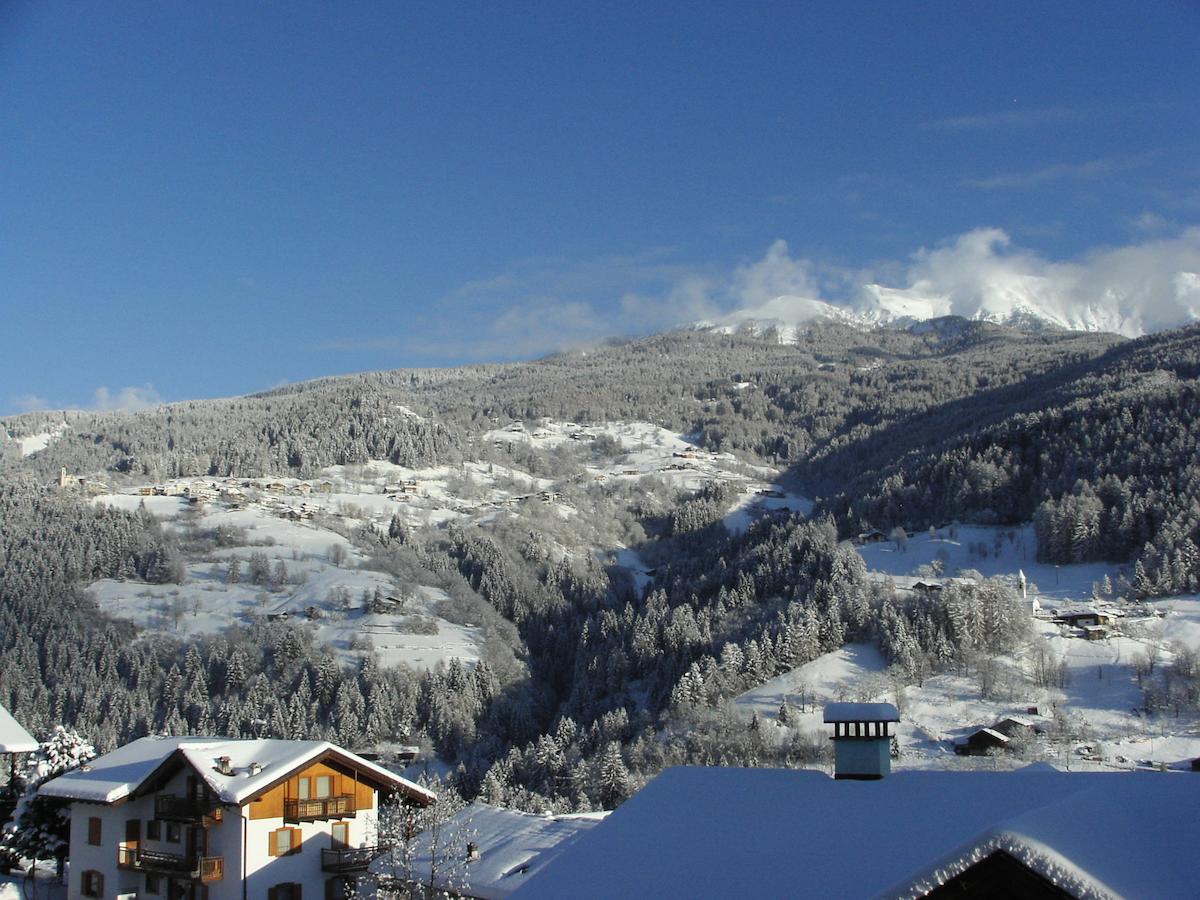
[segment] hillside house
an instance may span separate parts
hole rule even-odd
[[[1007,749],[1010,743],[1009,736],[993,728],[985,727],[975,731],[965,737],[955,741],[954,750],[956,754],[974,756],[986,755],[989,751]]]
[[[344,896],[377,853],[376,815],[382,796],[398,795],[408,802],[427,805],[435,799],[431,793],[373,763],[327,742],[154,736],[140,739],[42,785],[41,794],[71,801],[69,897],[163,897],[172,900],[243,900],[247,897],[293,900],[306,888],[311,898]]]
[[[1015,772],[910,770],[872,779],[834,777],[815,770],[679,766],[665,771],[530,877],[514,896],[520,900],[543,898],[686,897],[695,900],[736,897],[956,897],[1005,898],[1121,897],[1188,898],[1196,896],[1195,847],[1200,840],[1200,816],[1173,816],[1170,827],[1130,827],[1131,822],[1159,821],[1165,809],[1188,810],[1200,803],[1200,779],[1188,773],[1112,772],[1061,772],[1041,763]],[[844,711],[847,715],[870,719],[876,713]]]
[[[1054,615],[1054,622],[1072,627],[1082,628],[1090,626],[1104,626],[1110,624],[1111,618],[1107,613],[1094,609],[1086,608],[1069,608],[1057,610]]]

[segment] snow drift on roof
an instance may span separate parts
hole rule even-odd
[[[441,848],[463,845],[469,841],[477,846],[479,857],[466,863],[465,877],[456,880],[454,888],[460,893],[485,900],[503,900],[524,884],[530,877],[572,845],[584,833],[596,826],[606,814],[564,815],[539,815],[494,807],[478,801],[455,814],[439,831],[437,842]],[[426,833],[417,837],[412,870],[418,872],[429,872],[430,862],[430,836]]]
[[[824,723],[883,721],[896,722],[900,721],[898,710],[892,703],[856,703],[838,702],[827,704],[824,709]]]
[[[5,707],[0,706],[0,753],[17,753],[32,752],[38,749],[39,744],[12,716]]]
[[[269,739],[245,740],[202,737],[172,737],[152,736],[139,739],[43,785],[38,791],[49,796],[106,803],[112,803],[136,793],[143,782],[176,752],[201,775],[222,802],[239,804],[266,789],[291,772],[328,752],[335,753],[360,770],[371,773],[384,783],[413,795],[434,799],[431,792],[369,761],[325,741],[300,741]],[[218,765],[222,757],[228,757],[231,774],[223,774]]]
[[[1184,773],[1066,773],[1042,770],[1010,772],[901,772],[877,781],[834,780],[819,772],[770,769],[678,768],[667,770],[528,881],[519,898],[647,896],[727,897],[736,896],[913,896],[949,878],[983,856],[989,840],[1016,851],[1013,855],[1053,882],[1079,894],[1167,898],[1195,896],[1194,848],[1200,841],[1200,817],[1189,814],[1200,805],[1200,778]],[[1143,827],[1146,822],[1162,822],[1164,827]]]

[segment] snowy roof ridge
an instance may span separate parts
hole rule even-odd
[[[0,704],[0,753],[20,753],[36,751],[40,745],[15,719],[4,706]]]
[[[193,768],[223,803],[239,804],[269,788],[302,766],[329,754],[397,789],[433,800],[433,793],[352,752],[326,741],[270,739],[247,739],[189,736],[147,736],[132,742],[46,783],[39,790],[49,796],[106,803],[113,803],[136,794],[176,755]],[[224,757],[229,757],[229,774],[222,773],[218,762]]]
[[[870,703],[835,702],[824,705],[824,723],[877,721],[900,722],[899,713],[895,705],[890,703]]]
[[[915,900],[942,886],[991,854],[998,851],[1006,853],[1053,884],[1081,900],[1121,900],[1122,895],[1116,892],[1053,848],[1040,841],[1023,834],[1000,827],[987,832],[983,836],[946,856],[903,884],[890,889],[879,896],[908,900]]]

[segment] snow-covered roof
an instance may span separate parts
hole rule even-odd
[[[827,704],[824,708],[824,723],[881,721],[896,722],[900,721],[898,710],[892,703],[856,703],[838,702]]]
[[[526,883],[529,878],[575,843],[579,837],[598,824],[606,814],[564,815],[541,815],[498,808],[477,801],[457,813],[439,830],[438,845],[443,848],[475,843],[480,857],[465,863],[465,872],[454,879],[453,888],[461,895],[492,900],[503,900]],[[429,871],[429,838],[424,834],[417,837],[413,872]]]
[[[325,741],[300,741],[273,739],[246,740],[204,737],[173,737],[152,736],[139,739],[42,785],[38,793],[68,799],[113,803],[132,795],[175,754],[196,770],[222,802],[240,804],[267,789],[292,772],[319,758],[331,754],[362,772],[372,775],[391,788],[432,800],[434,795],[425,789],[365,759]],[[223,774],[217,764],[222,757],[228,757],[231,775]]]
[[[32,752],[38,749],[39,744],[13,717],[6,708],[0,705],[0,753],[17,753]]]
[[[903,771],[877,781],[835,780],[820,772],[772,769],[678,768],[667,770],[528,881],[518,898],[646,896],[728,897],[733,896],[917,896],[957,874],[995,849],[1004,849],[1049,880],[1081,896],[1195,897],[1194,849],[1200,842],[1200,817],[1190,814],[1200,802],[1200,777],[1182,773],[1063,773],[1044,766],[1013,772]]]

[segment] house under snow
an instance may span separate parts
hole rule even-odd
[[[687,897],[692,898],[765,897],[1196,897],[1198,876],[1195,849],[1200,843],[1200,779],[1188,773],[1066,773],[1041,764],[1015,772],[904,771],[875,779],[836,779],[817,771],[686,767],[668,769],[530,879],[517,898]]]
[[[343,897],[377,852],[375,823],[381,795],[396,794],[422,806],[435,800],[430,792],[354,754],[323,741],[249,740],[197,737],[145,737],[45,783],[38,793],[71,801],[69,897],[113,898],[118,896],[161,897],[173,900],[245,900],[249,897],[279,900]]]

